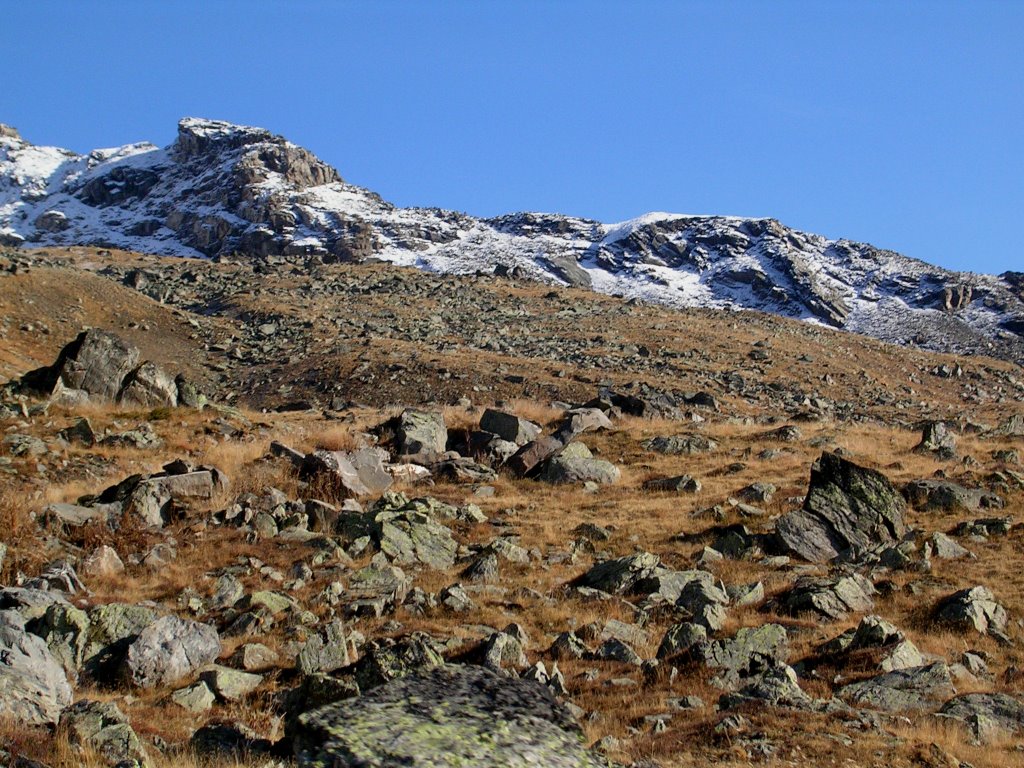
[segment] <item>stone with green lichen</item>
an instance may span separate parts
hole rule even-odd
[[[89,625],[88,636],[82,652],[83,667],[93,678],[101,680],[114,674],[130,642],[157,618],[156,612],[148,607],[119,603],[113,603],[95,607],[89,613]]]
[[[306,712],[298,718],[292,742],[298,765],[307,768],[455,768],[485,766],[567,768],[595,768],[604,764],[582,746],[580,730],[568,712],[545,687],[531,680],[509,679],[482,667],[449,666],[387,684],[362,697]]]
[[[89,631],[89,618],[85,611],[66,604],[54,603],[48,608],[35,632],[45,640],[48,648],[69,674],[76,674],[82,662]]]

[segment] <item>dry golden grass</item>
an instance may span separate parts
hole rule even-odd
[[[392,339],[372,339],[359,353],[379,374],[379,402],[402,392],[417,403],[418,371],[448,371],[444,403],[468,395],[474,404],[443,407],[448,425],[456,429],[475,428],[484,408],[503,398],[506,409],[546,426],[560,418],[552,399],[581,400],[594,396],[598,377],[688,391],[710,385],[712,373],[738,371],[751,381],[851,400],[896,391],[927,405],[909,410],[871,405],[871,421],[850,424],[829,419],[797,423],[804,436],[795,443],[774,443],[765,433],[789,422],[767,399],[714,390],[723,407],[702,423],[622,418],[613,431],[581,437],[594,453],[622,467],[622,481],[597,492],[499,476],[492,497],[474,497],[467,487],[449,483],[395,486],[410,496],[430,495],[455,504],[477,503],[491,519],[509,527],[451,525],[461,545],[481,545],[506,532],[544,556],[566,554],[576,526],[586,521],[610,528],[612,539],[597,546],[602,558],[649,550],[673,568],[692,568],[716,525],[741,522],[756,532],[770,532],[776,517],[800,505],[812,463],[823,451],[814,441],[849,451],[856,462],[881,469],[896,485],[941,471],[974,486],[996,467],[992,450],[1024,447],[1022,440],[960,435],[959,451],[980,463],[942,462],[910,452],[919,435],[907,425],[933,415],[998,423],[1015,408],[1013,402],[964,403],[961,383],[921,374],[920,367],[954,359],[891,348],[876,342],[747,314],[669,313],[657,307],[624,307],[614,299],[566,292],[575,301],[593,300],[606,311],[580,320],[572,335],[593,340],[614,328],[622,341],[650,343],[654,325],[663,349],[683,353],[663,378],[518,358],[459,346],[443,352]],[[31,575],[47,562],[31,515],[51,501],[70,501],[178,457],[221,468],[231,479],[230,490],[158,533],[127,525],[115,533],[98,526],[62,534],[84,556],[101,543],[113,546],[129,564],[126,574],[88,578],[83,604],[152,601],[165,611],[180,611],[177,599],[184,588],[209,596],[217,569],[254,560],[287,575],[297,562],[310,562],[315,551],[294,542],[257,539],[207,520],[239,495],[276,487],[292,498],[337,499],[329,488],[301,484],[287,462],[263,458],[274,438],[300,449],[350,450],[364,444],[366,433],[402,408],[357,407],[337,421],[312,413],[268,414],[245,410],[241,418],[181,410],[157,414],[91,406],[86,411],[57,409],[16,429],[49,440],[81,414],[88,415],[96,430],[123,430],[149,419],[165,446],[157,451],[72,446],[47,459],[50,475],[36,475],[26,460],[13,461],[22,478],[0,482],[0,525],[10,549],[0,577],[7,584],[20,572]],[[622,740],[621,759],[655,758],[664,766],[751,765],[738,739],[715,735],[717,690],[701,665],[682,665],[674,683],[664,673],[652,682],[624,688],[608,684],[615,677],[639,678],[636,670],[607,662],[559,662],[573,701],[596,715],[584,723],[590,741],[611,734]],[[562,588],[594,563],[591,555],[581,552],[558,563],[533,560],[527,567],[501,563],[500,592],[470,592],[478,607],[458,616],[440,608],[417,617],[401,609],[393,616],[355,621],[351,626],[369,637],[419,630],[473,644],[493,629],[518,621],[530,636],[529,660],[550,662],[543,652],[558,633],[611,619],[632,621],[632,610],[617,601],[605,603],[563,599]],[[1024,531],[985,542],[964,542],[979,559],[952,563],[934,560],[931,573],[884,573],[896,591],[876,599],[875,611],[903,629],[922,651],[953,661],[968,648],[988,653],[993,680],[960,685],[961,690],[1000,690],[1020,695],[1024,680],[1006,672],[1024,666],[1024,653],[984,638],[935,626],[930,610],[946,593],[977,584],[989,585],[1015,621],[1024,615]],[[756,762],[763,765],[940,766],[931,744],[980,768],[1004,768],[1021,763],[1012,740],[975,747],[961,729],[926,718],[887,720],[883,731],[861,730],[834,717],[776,711],[746,711],[751,733],[766,732],[777,752]],[[180,743],[207,718],[165,704],[166,689],[147,693],[86,689],[79,695],[116,699],[141,735]],[[752,607],[731,610],[725,632],[775,621],[790,629],[791,663],[814,655],[819,644],[858,624],[856,614],[829,626]],[[0,727],[0,741],[56,766],[95,764],[44,732]],[[243,720],[268,738],[280,734],[272,695],[283,683],[272,675],[256,696],[238,705],[217,707],[212,716]],[[781,571],[754,561],[723,561],[709,567],[726,584],[763,583],[769,598],[788,588],[800,563]],[[51,360],[67,323],[41,344],[16,332],[0,357],[0,372]],[[720,444],[713,452],[692,456],[663,456],[641,448],[646,437],[681,433],[702,433]],[[771,482],[779,488],[761,518],[743,519],[727,500],[752,482]],[[354,361],[309,357],[274,373],[297,381],[312,368],[321,379],[346,380]],[[666,733],[653,735],[643,717],[667,711],[670,696],[700,695],[705,708],[675,715]],[[690,473],[704,485],[695,496],[643,492],[644,480]],[[473,289],[526,302],[542,302],[548,287],[481,281]],[[164,308],[146,307],[159,331],[175,339],[171,362],[193,328]],[[406,566],[417,586],[433,593],[461,579],[461,563],[447,572]],[[178,559],[155,571],[130,563],[170,535],[178,543]],[[0,293],[21,315],[47,280],[4,283]],[[910,524],[926,531],[947,531],[968,514],[926,514],[910,510]],[[267,635],[226,640],[223,659],[244,642],[258,640],[283,651],[297,638],[279,627]],[[654,654],[670,619],[658,615],[643,627],[647,639],[637,648],[646,658]],[[291,594],[304,604],[342,573],[319,573]],[[294,312],[270,291],[244,298],[253,311]],[[255,568],[243,578],[246,589],[284,590],[280,582]],[[744,356],[753,343],[768,340],[773,361],[755,365]],[[836,687],[826,678],[801,682],[811,695],[827,699]],[[200,766],[192,757],[154,755],[154,765]],[[1024,493],[1012,490],[1005,510],[978,513],[1019,515]],[[100,306],[87,297],[83,316],[105,325]],[[228,439],[217,428],[222,418],[241,428],[241,437]],[[322,303],[308,310],[315,327],[333,308]],[[388,303],[387,296],[367,298],[367,316]],[[1003,363],[961,359],[968,372]],[[110,258],[145,266],[146,258],[116,253]],[[721,504],[723,520],[696,513]],[[330,266],[337,274],[359,273],[364,267]],[[526,386],[510,385],[506,374],[523,374]],[[766,447],[783,451],[771,460],[757,456]],[[516,593],[518,586],[536,590],[540,597]],[[92,291],[102,284],[83,278],[81,285]],[[599,675],[590,683],[580,676],[593,668]],[[301,288],[305,277],[288,278]],[[326,605],[311,609],[325,617]]]

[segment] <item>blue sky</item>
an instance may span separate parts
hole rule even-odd
[[[1020,230],[1024,215],[1024,2],[824,2],[496,2],[318,2],[98,1],[4,3],[0,121],[13,124],[31,141],[83,150],[143,140],[169,144],[180,116],[195,115],[263,126],[313,150],[352,182],[372,188],[396,204],[447,207],[483,216],[521,210],[556,211],[613,222],[653,210],[774,217],[797,228],[871,243],[952,268],[991,272],[1024,268]]]

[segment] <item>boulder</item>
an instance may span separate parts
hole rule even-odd
[[[1024,702],[1013,696],[1002,693],[969,693],[952,698],[946,702],[939,711],[940,715],[961,721],[973,728],[982,724],[987,724],[992,728],[1012,734],[1024,734]]]
[[[582,746],[580,730],[565,707],[559,704],[547,687],[530,680],[510,679],[483,667],[452,666],[389,683],[360,698],[336,703],[300,715],[292,740],[297,765],[309,768],[384,768],[397,765],[425,768],[429,766],[488,765],[518,768],[541,765],[551,768],[597,768],[601,763]]]
[[[963,629],[973,630],[981,634],[1002,635],[1006,628],[1008,616],[1004,607],[997,602],[992,592],[985,586],[978,586],[959,591],[942,600],[936,608],[935,616],[938,621]]]
[[[524,445],[511,457],[505,462],[504,467],[516,477],[527,477],[537,473],[546,461],[558,455],[564,448],[566,444],[557,438],[549,436],[542,436]]]
[[[659,436],[643,441],[642,445],[645,449],[668,455],[689,455],[709,452],[717,449],[718,443],[702,435],[696,434],[683,434],[670,436]]]
[[[211,626],[173,616],[164,616],[146,627],[128,647],[123,667],[123,675],[133,685],[143,688],[150,688],[174,683],[195,672],[204,665],[212,663],[221,653],[221,644],[216,630]]]
[[[739,629],[733,637],[720,639],[699,647],[705,665],[716,672],[715,684],[723,688],[736,690],[747,680],[761,671],[785,663],[789,653],[788,634],[783,626],[776,624],[766,624],[758,627]]]
[[[683,493],[691,494],[700,492],[702,486],[700,481],[686,474],[677,476],[665,478],[655,478],[645,481],[642,486],[644,490],[660,492]]]
[[[361,479],[358,471],[345,453],[340,451],[315,450],[304,457],[299,476],[324,484],[334,493],[344,497],[351,496],[363,496],[371,493],[370,489]]]
[[[833,578],[800,577],[793,587],[778,598],[780,606],[787,614],[796,616],[811,614],[827,621],[837,621],[845,618],[849,613],[868,612],[875,606],[871,597],[875,592],[873,585],[864,577],[858,574]]]
[[[560,455],[550,460],[540,476],[541,479],[554,484],[579,484],[589,482],[594,482],[602,484],[611,484],[617,482],[621,476],[620,470],[611,463],[600,459]]]
[[[80,700],[65,710],[60,717],[60,728],[66,734],[70,745],[84,747],[94,752],[110,767],[125,763],[145,765],[148,761],[148,756],[144,747],[125,716],[114,702]]]
[[[445,453],[447,441],[447,430],[442,413],[411,409],[407,409],[389,423],[389,425],[394,437],[393,446],[394,453],[399,456],[420,454],[433,455]]]
[[[592,588],[613,594],[621,594],[628,591],[639,581],[652,575],[660,562],[658,556],[645,552],[635,554],[599,563],[571,582],[572,586]]]
[[[539,425],[506,412],[488,408],[481,417],[480,428],[516,445],[522,446],[540,436],[541,430]]]
[[[121,390],[118,395],[118,403],[146,408],[153,408],[162,406],[173,407],[178,406],[178,388],[173,377],[166,373],[154,363],[147,361],[131,372],[125,379]]]
[[[88,634],[82,654],[83,661],[82,668],[97,681],[109,683],[122,661],[129,644],[148,626],[156,619],[155,611],[148,607],[119,603],[113,603],[95,607],[89,611],[89,621]]]
[[[959,512],[972,512],[981,509],[1002,508],[1003,502],[997,495],[983,490],[969,489],[955,482],[935,479],[923,479],[910,482],[904,488],[904,494],[911,505],[917,509],[924,511]]]
[[[896,544],[908,532],[904,519],[907,503],[882,473],[853,464],[836,454],[825,452],[812,468],[809,488],[803,508],[780,517],[776,524],[776,535],[783,548],[813,562],[827,562],[848,551],[858,553],[883,544]]]
[[[914,448],[913,452],[921,454],[933,454],[942,459],[952,459],[956,457],[956,438],[944,422],[928,422],[922,427],[921,440]]]
[[[6,624],[0,624],[0,715],[20,725],[36,725],[53,724],[57,722],[63,709],[72,703],[72,690],[63,667],[59,660],[51,653],[43,639],[20,628]]]
[[[839,696],[850,702],[890,712],[933,709],[941,702],[948,700],[955,692],[949,670],[944,661],[926,665],[896,670],[862,681],[848,685],[840,689]]]
[[[126,377],[139,365],[140,353],[136,347],[112,333],[95,329],[86,330],[61,350],[55,363],[47,372],[51,383],[47,389],[52,390],[59,384],[63,389],[80,391],[100,401],[113,402],[117,400]],[[34,376],[38,372],[33,372],[28,376]]]

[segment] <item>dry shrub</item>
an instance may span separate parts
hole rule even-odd
[[[0,569],[0,583],[11,584],[18,572],[34,576],[46,563],[46,558],[38,543],[38,528],[23,497],[19,497],[13,488],[0,489],[0,529],[3,533],[2,542],[7,545],[7,552]]]

